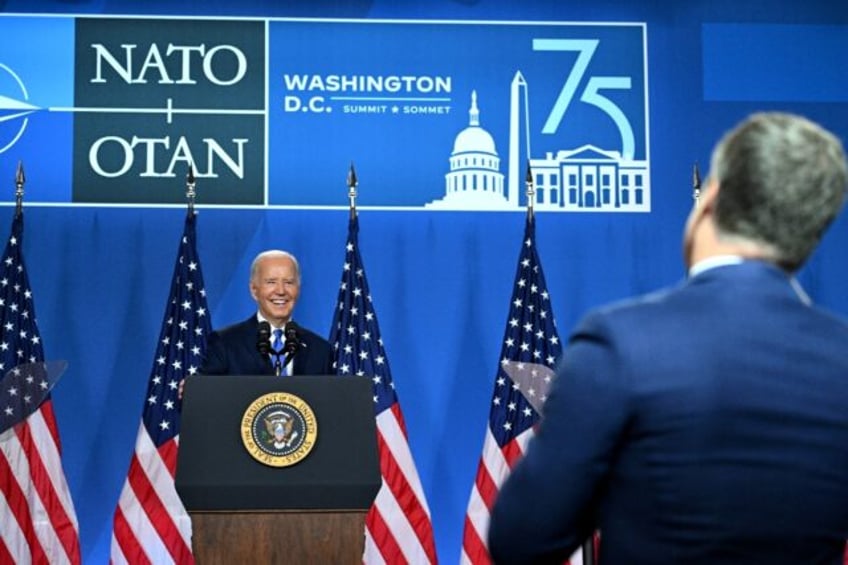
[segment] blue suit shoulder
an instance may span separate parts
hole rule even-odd
[[[616,301],[595,308],[586,313],[576,326],[576,332],[612,322],[620,322],[625,323],[632,319],[640,319],[653,310],[659,310],[666,307],[680,289],[678,285],[661,289],[645,294]]]
[[[309,329],[299,326],[298,329],[298,336],[303,346],[304,351],[297,354],[302,356],[300,363],[297,356],[295,357],[296,369],[305,374],[334,374],[333,364],[334,360],[332,345],[324,338]]]
[[[332,347],[329,341],[310,330],[301,326],[299,326],[300,337],[301,341],[307,343],[309,347],[314,347],[319,348],[328,352],[332,352]]]

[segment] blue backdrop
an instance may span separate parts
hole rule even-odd
[[[401,19],[645,22],[647,31],[652,203],[651,213],[539,213],[536,235],[559,331],[564,337],[587,308],[676,282],[682,277],[679,238],[692,201],[692,165],[697,161],[705,175],[712,143],[727,129],[753,111],[777,109],[803,113],[848,140],[848,79],[843,71],[848,50],[848,6],[844,2],[814,1],[719,0],[684,2],[445,0],[418,2],[208,0],[135,2],[115,0],[36,2],[0,1],[2,12],[74,14],[124,14]],[[431,509],[439,558],[447,563],[458,561],[465,510],[480,454],[524,224],[523,212],[456,212],[365,210],[360,213],[360,244],[383,337],[408,428],[410,444]],[[32,205],[25,207],[24,249],[47,359],[68,359],[69,368],[54,393],[67,475],[79,519],[84,562],[105,563],[108,559],[112,517],[132,451],[186,210],[180,208]],[[270,247],[289,249],[301,259],[304,289],[295,314],[300,323],[328,336],[341,274],[348,218],[346,210],[199,207],[198,246],[214,328],[242,319],[254,308],[246,286],[249,263],[257,252]],[[799,278],[815,302],[848,316],[845,256],[848,221],[839,219]],[[13,150],[0,154],[0,178],[7,178],[0,227],[10,224],[14,209],[14,171],[20,156]],[[40,185],[52,183],[50,171],[27,168],[27,199],[37,201]],[[338,168],[338,204],[345,207],[347,163],[327,163]],[[359,169],[361,193],[392,178],[369,178],[369,170]],[[55,162],[66,165],[73,148],[61,146]],[[37,45],[38,37],[20,38]]]

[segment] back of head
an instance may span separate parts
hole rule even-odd
[[[713,152],[710,175],[720,185],[715,208],[715,221],[719,236],[723,240],[752,242],[763,250],[764,258],[773,261],[788,271],[797,270],[812,252],[842,206],[848,180],[845,151],[835,136],[818,125],[802,117],[783,113],[760,113],[753,115],[723,137]]]

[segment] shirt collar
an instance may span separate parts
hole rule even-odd
[[[689,278],[692,278],[708,270],[723,266],[734,265],[742,263],[745,259],[741,256],[737,255],[715,255],[702,260],[691,266],[688,273]]]
[[[283,330],[285,328],[281,327],[278,327],[273,323],[266,319],[261,313],[262,312],[257,311],[256,317],[257,317],[258,322],[268,322],[272,329],[276,330],[277,329]]]
[[[690,279],[709,270],[719,267],[740,264],[746,260],[742,256],[734,255],[717,255],[702,260],[693,265],[689,270],[688,275]],[[794,276],[789,276],[788,280],[791,287],[802,303],[806,305],[812,305],[812,301]]]

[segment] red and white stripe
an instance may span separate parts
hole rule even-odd
[[[488,426],[480,462],[467,509],[464,527],[462,549],[460,561],[461,565],[482,565],[491,563],[487,545],[487,538],[491,511],[500,488],[511,471],[525,453],[529,442],[535,434],[533,427],[528,429],[501,449],[498,445]],[[583,565],[582,550],[578,549],[569,559],[569,565]]]
[[[437,563],[437,558],[430,514],[415,464],[410,451],[404,422],[399,404],[395,403],[377,416],[378,451],[383,482],[372,507],[366,517],[366,540],[363,561],[367,564]]]
[[[0,517],[0,563],[28,563],[77,564],[81,562],[77,519],[61,462],[61,449],[52,401],[48,400],[23,422],[0,435]]]
[[[111,563],[116,564],[194,564],[191,548],[191,521],[175,489],[174,483],[179,435],[164,444],[157,450],[142,422],[138,431],[135,450],[114,517],[111,551]]]
[[[491,510],[501,486],[513,467],[523,455],[527,444],[534,434],[532,428],[519,435],[502,449],[498,445],[489,428],[487,426],[482,453],[467,509],[463,537],[461,564],[481,564],[490,563],[487,545],[487,536]]]

